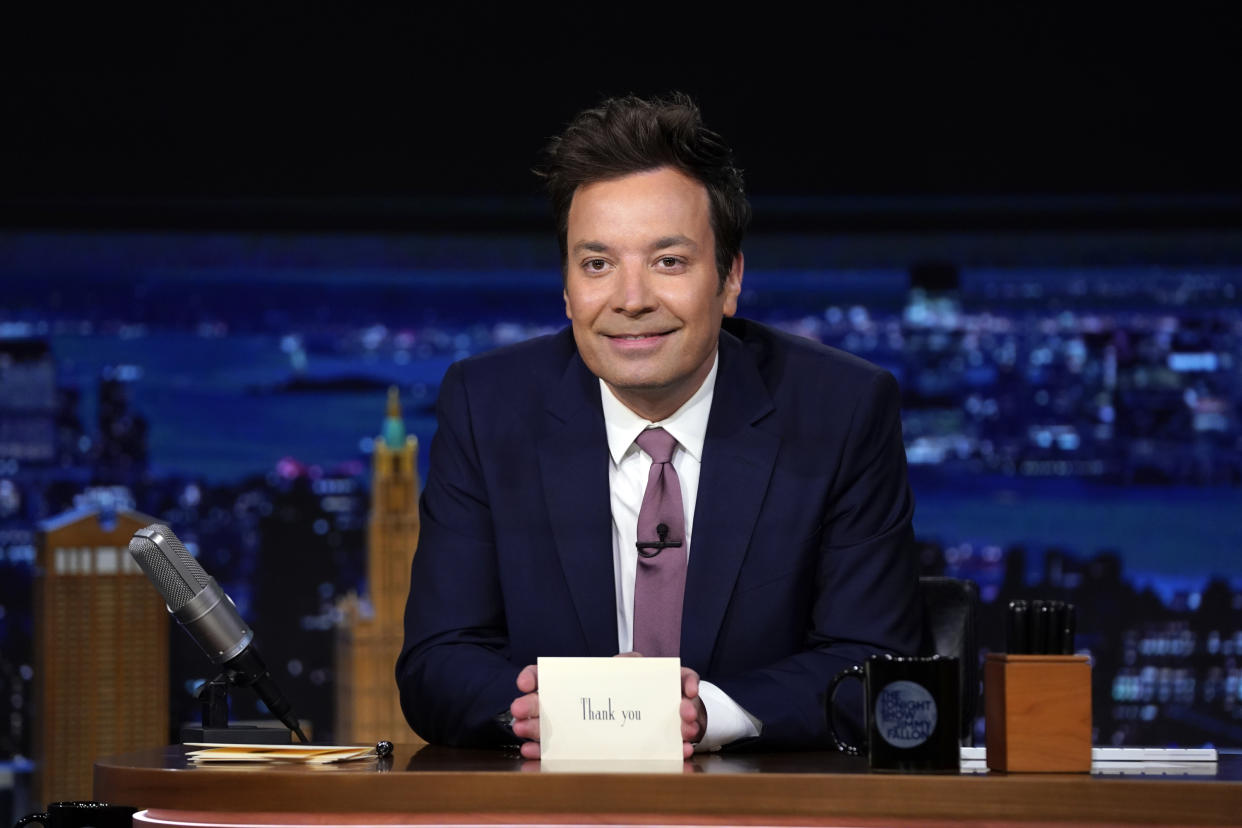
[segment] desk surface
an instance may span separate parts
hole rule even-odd
[[[825,824],[840,820],[1015,821],[1101,823],[1242,824],[1242,756],[1222,755],[1213,775],[1019,774],[904,775],[867,772],[865,760],[834,753],[700,755],[683,765],[680,773],[550,772],[533,762],[499,752],[398,745],[391,758],[323,766],[291,765],[193,766],[186,761],[184,747],[172,746],[102,759],[95,764],[94,798],[143,808],[208,813],[230,812],[401,815],[459,822],[487,817],[485,821],[722,823]]]

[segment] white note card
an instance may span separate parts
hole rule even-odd
[[[681,699],[680,662],[677,658],[626,657],[622,658],[538,658],[541,760],[660,760],[682,762],[683,756],[679,711]]]

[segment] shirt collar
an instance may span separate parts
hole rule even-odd
[[[673,436],[681,447],[700,463],[713,397],[719,359],[717,351],[713,356],[713,363],[709,373],[695,393],[674,413],[659,422],[652,422],[633,412],[617,399],[601,378],[599,382],[609,450],[613,462],[619,464],[640,433],[648,427],[661,426]]]

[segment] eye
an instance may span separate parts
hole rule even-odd
[[[584,270],[590,273],[599,273],[606,269],[607,265],[607,261],[601,258],[593,258],[585,261],[582,266]]]
[[[656,264],[660,267],[666,269],[678,269],[684,265],[683,260],[677,256],[669,255],[658,257]]]

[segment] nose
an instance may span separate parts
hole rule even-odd
[[[618,269],[614,283],[613,305],[615,311],[633,316],[654,310],[657,302],[651,283],[651,275],[644,266],[635,262],[623,262]]]

